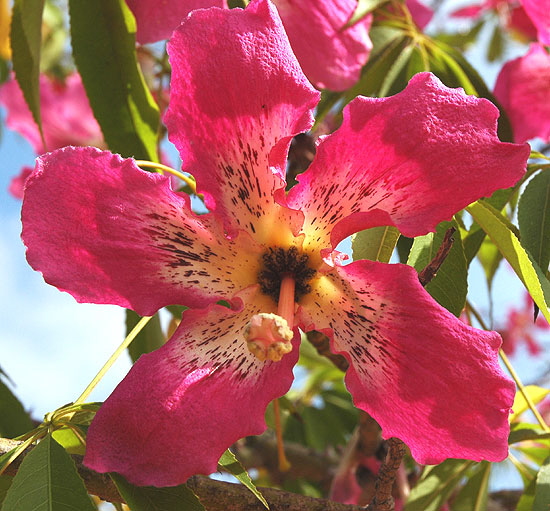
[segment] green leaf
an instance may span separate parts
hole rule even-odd
[[[483,267],[489,289],[491,289],[494,277],[503,258],[497,247],[485,236],[483,236],[483,241],[477,255],[478,259]]]
[[[390,70],[400,55],[411,43],[411,39],[407,36],[403,35],[399,32],[389,32],[387,40],[378,51],[370,55],[367,63],[364,67],[360,78],[356,85],[349,90],[345,97],[344,105],[358,95],[371,96],[379,96],[380,89],[383,85]]]
[[[533,507],[534,499],[536,484],[536,479],[533,479],[525,488],[524,492],[519,500],[515,511],[533,511]]]
[[[388,2],[388,0],[358,0],[357,6],[355,11],[350,19],[344,28],[348,27],[353,25],[359,21],[365,16],[377,8],[381,5]]]
[[[218,463],[222,468],[234,476],[255,495],[258,500],[268,509],[270,509],[268,504],[264,497],[257,489],[246,470],[242,466],[235,456],[230,450],[226,450],[222,455]]]
[[[447,86],[452,87],[460,86],[464,88],[465,92],[469,94],[474,94],[480,97],[488,99],[499,108],[500,114],[498,121],[498,135],[501,140],[507,142],[513,142],[513,134],[510,122],[506,112],[502,109],[482,78],[477,71],[466,59],[461,52],[440,41],[434,41],[435,45],[434,52],[440,60],[444,62],[447,72],[441,76],[436,72],[439,77]]]
[[[42,21],[45,0],[15,0],[13,6],[10,39],[12,54],[13,67],[16,79],[21,89],[26,102],[39,129],[44,146],[46,145],[43,136],[40,111],[39,83]]]
[[[69,454],[85,455],[85,446],[80,439],[75,433],[73,429],[67,427],[63,427],[54,431],[52,434],[53,439],[63,447]],[[83,433],[82,435],[84,438],[85,436]]]
[[[402,71],[408,69],[409,60],[411,59],[414,47],[411,43],[402,48],[402,50],[388,70],[380,86],[378,93],[379,97],[385,97],[391,94],[394,94],[404,89],[408,82],[406,75],[407,74]]]
[[[60,76],[64,76],[64,71],[62,67],[62,63],[66,49],[68,35],[65,26],[65,17],[63,11],[60,6],[55,5],[52,1],[46,2],[43,17],[44,25],[47,27],[42,45],[41,52],[40,67],[41,71]]]
[[[453,222],[443,222],[438,225],[436,232],[415,238],[407,264],[411,265],[420,273],[434,258],[443,240],[445,234],[450,227],[455,227],[454,241],[451,250],[434,278],[426,285],[426,289],[438,303],[457,316],[461,313],[465,305],[467,290],[467,265],[457,223]]]
[[[121,475],[112,472],[110,475],[120,493],[132,511],[177,511],[181,510],[190,511],[205,511],[203,506],[195,495],[186,485],[182,485],[173,487],[141,487],[135,486],[126,481]]]
[[[518,209],[518,221],[522,244],[529,252],[535,261],[546,274],[550,260],[550,171],[543,171],[535,176],[527,185],[520,199]]]
[[[135,45],[135,21],[124,0],[99,0],[91,1],[69,0],[72,45],[75,62],[80,73],[89,98],[92,109],[110,149],[124,156],[157,161],[157,133],[159,126],[159,115],[158,108],[149,91],[137,63]]]
[[[485,461],[480,463],[474,475],[470,477],[455,499],[451,508],[454,511],[485,511],[487,507],[489,480],[491,469],[491,464]]]
[[[517,390],[512,408],[513,412],[510,416],[510,422],[512,422],[529,409],[529,405],[520,391]],[[523,388],[531,400],[535,405],[542,401],[550,392],[550,390],[534,385],[528,385]]]
[[[161,328],[159,316],[157,313],[139,333],[129,346],[128,351],[133,363],[143,354],[154,351],[165,343],[165,338]],[[141,319],[141,316],[137,315],[134,311],[126,310],[126,332],[128,335]]]
[[[440,507],[444,504],[462,478],[465,473],[475,462],[470,461],[449,459],[439,465],[426,467],[426,468],[420,480],[412,490],[405,506],[405,511],[439,511]]]
[[[0,436],[12,438],[31,430],[34,426],[29,415],[25,410],[23,406],[0,377]]]
[[[0,508],[2,507],[2,503],[4,502],[7,492],[9,489],[12,483],[13,479],[13,477],[6,475],[0,475]]]
[[[470,228],[467,235],[463,239],[463,243],[466,258],[469,264],[474,258],[478,252],[486,236],[485,232],[480,228],[478,224],[474,222]],[[489,199],[482,199],[482,202],[486,202],[499,211],[509,202],[514,192],[515,188],[497,190]]]
[[[535,440],[539,442],[546,443],[546,441],[550,439],[550,433],[540,428],[537,424],[527,423],[517,423],[512,425],[512,426],[508,441],[509,445],[525,441]]]
[[[505,41],[501,27],[499,24],[495,24],[487,50],[487,58],[489,62],[494,62],[498,59],[502,57],[504,50],[505,45]]]
[[[366,259],[374,261],[389,262],[400,235],[399,231],[395,227],[389,226],[382,226],[361,231],[352,236],[352,254],[353,260]]]
[[[48,434],[37,446],[28,453],[22,462],[3,503],[2,511],[35,511],[40,510],[57,511],[61,509],[72,509],[80,511],[93,511],[94,507],[88,495],[83,482],[77,472],[73,461],[63,448]]]
[[[550,457],[548,457],[540,468],[536,479],[535,496],[533,506],[533,511],[548,511],[550,500]]]
[[[550,311],[547,304],[550,296],[550,284],[546,277],[536,263],[532,261],[520,242],[509,222],[494,208],[486,202],[479,201],[468,206],[467,210],[499,249],[502,254],[512,267],[529,292],[535,302],[546,319],[550,322]]]

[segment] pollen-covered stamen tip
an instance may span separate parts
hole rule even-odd
[[[276,361],[280,361],[284,355],[292,351],[292,344],[293,332],[286,320],[280,316],[270,313],[261,313],[253,316],[245,328],[244,335],[247,342],[248,349],[261,361],[267,360]]]

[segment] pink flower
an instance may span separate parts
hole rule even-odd
[[[534,314],[533,301],[529,294],[525,293],[523,308],[519,309],[511,308],[508,313],[506,328],[500,331],[503,341],[502,347],[506,354],[513,355],[520,344],[525,343],[531,355],[536,356],[543,350],[535,337],[539,330],[549,330],[550,326],[545,319],[541,316],[534,320]]]
[[[92,145],[100,147],[104,146],[101,130],[92,112],[79,74],[75,73],[67,77],[64,83],[51,79],[45,75],[40,75],[40,96],[42,123],[46,147],[42,143],[39,130],[25,101],[16,79],[12,78],[0,87],[0,104],[7,109],[7,118],[6,123],[9,128],[20,133],[32,146],[37,154],[69,145]],[[16,198],[22,198],[25,181],[30,172],[28,167],[24,167],[17,176],[13,178],[8,191]]]
[[[550,141],[550,55],[541,44],[533,43],[526,55],[508,62],[504,65],[497,79],[494,90],[495,96],[510,117],[516,142],[522,142],[539,136],[545,141]]]
[[[523,7],[537,29],[538,38],[539,42],[546,45],[550,45],[550,0],[521,0]]]
[[[42,143],[38,127],[34,121],[16,81],[12,78],[0,88],[0,104],[4,106],[8,113],[6,123],[9,128],[19,133],[29,141],[37,154],[69,145],[85,145],[104,146],[102,135],[91,109],[79,74],[75,73],[66,78],[65,82],[60,82],[45,75],[40,75],[40,93],[41,115],[46,147]]]
[[[406,5],[410,12],[413,19],[416,24],[420,29],[424,29],[432,19],[434,13],[432,9],[424,4],[418,0],[406,0]]]
[[[483,15],[487,12],[494,11],[500,18],[502,25],[522,37],[530,40],[534,40],[536,36],[536,29],[531,19],[527,14],[518,0],[484,0],[483,2],[464,7],[453,12],[451,16],[460,17],[473,18],[475,19]]]
[[[153,43],[168,38],[176,27],[186,18],[188,14],[194,10],[212,7],[227,7],[227,0],[159,0],[126,0],[127,5],[135,16],[137,25],[136,39],[141,44]]]
[[[325,0],[321,3],[317,0],[274,0],[293,49],[305,74],[317,87],[335,90],[344,90],[350,87],[358,80],[362,66],[366,63],[372,46],[368,34],[373,16],[367,16],[351,27],[344,28],[357,8],[358,0]],[[164,0],[163,2],[139,0],[128,0],[128,4],[136,18],[138,29],[137,36],[139,43],[146,43],[168,38],[172,32],[191,11],[200,7],[221,6],[226,5],[225,0]]]
[[[21,170],[19,174],[12,179],[8,188],[9,193],[16,199],[22,199],[24,194],[24,187],[27,179],[34,169],[25,165]]]
[[[360,260],[344,266],[334,247],[352,232],[380,225],[395,225],[407,236],[422,235],[476,199],[513,184],[523,175],[530,147],[499,142],[496,133],[497,109],[489,102],[446,87],[430,73],[417,74],[401,94],[382,99],[358,97],[347,106],[340,130],[320,140],[315,160],[289,194],[285,194],[286,155],[293,135],[308,130],[319,95],[306,80],[292,52],[275,9],[265,0],[256,0],[245,10],[196,10],[173,34],[168,49],[173,70],[170,103],[164,122],[211,214],[197,216],[191,213],[188,196],[172,191],[167,177],[139,170],[134,161],[92,148],[66,148],[40,157],[27,185],[22,214],[28,261],[49,283],[72,294],[79,302],[112,303],[148,316],[170,303],[188,306],[176,332],[161,349],[141,357],[99,411],[89,430],[85,463],[98,472],[120,472],[133,483],[160,486],[180,484],[193,474],[214,472],[220,454],[237,439],[264,431],[266,405],[289,389],[298,355],[299,331],[319,330],[331,337],[331,348],[350,362],[345,381],[357,404],[380,423],[385,437],[400,437],[420,463],[438,463],[448,457],[500,460],[507,455],[508,418],[515,387],[503,374],[496,359],[501,336],[464,325],[428,295],[410,266]],[[287,319],[293,334],[280,321],[265,315],[275,313]],[[259,317],[265,320],[264,337]]]

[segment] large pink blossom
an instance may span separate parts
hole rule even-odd
[[[366,63],[372,46],[368,33],[373,16],[369,15],[350,27],[345,27],[357,8],[358,0],[325,0],[321,2],[317,0],[274,0],[293,49],[305,74],[317,87],[335,90],[343,90],[352,86],[358,79],[362,66]],[[149,0],[126,0],[135,15],[138,29],[137,36],[139,42],[146,43],[168,38],[189,12],[199,7],[220,6],[225,5],[225,0],[165,0],[161,2]]]
[[[90,106],[79,74],[75,73],[68,76],[64,83],[44,75],[40,76],[39,88],[42,125],[46,147],[41,140],[39,129],[27,105],[17,82],[13,77],[0,87],[0,104],[5,107],[7,114],[6,124],[10,129],[19,133],[28,140],[37,154],[41,154],[48,150],[58,149],[67,145],[85,145],[104,146],[101,130],[94,116]],[[29,173],[28,167],[24,167],[12,181],[9,189],[11,194],[18,198],[22,198],[25,180]]]
[[[7,112],[6,125],[11,129],[19,133],[28,140],[37,154],[70,145],[89,145],[100,146],[104,145],[100,128],[94,116],[90,106],[79,73],[73,73],[62,82],[42,74],[39,83],[40,103],[42,124],[46,146],[42,142],[39,130],[25,101],[16,79],[12,78],[0,87],[0,104],[6,108]]]
[[[550,55],[541,44],[533,43],[526,55],[508,62],[504,65],[497,78],[494,90],[494,94],[505,110],[510,118],[514,132],[514,139],[519,143],[539,136],[545,141],[550,141]]]
[[[467,326],[437,304],[421,286],[413,267],[362,260],[344,266],[334,247],[352,232],[380,225],[395,225],[408,237],[424,234],[474,200],[515,183],[523,174],[530,148],[502,142],[496,136],[497,109],[489,102],[446,87],[430,73],[417,74],[401,94],[382,99],[358,97],[346,108],[341,129],[319,141],[316,159],[289,194],[284,193],[286,157],[291,138],[312,126],[312,111],[319,97],[302,72],[292,52],[276,10],[265,0],[254,0],[246,10],[197,10],[174,32],[168,48],[172,69],[171,98],[164,122],[188,172],[193,174],[210,213],[198,216],[192,213],[188,196],[172,191],[169,178],[140,170],[134,161],[92,148],[65,148],[40,157],[27,185],[22,214],[28,261],[49,283],[72,294],[79,302],[114,303],[148,316],[170,303],[188,306],[176,332],[161,349],[141,357],[99,411],[89,430],[85,463],[98,472],[120,472],[133,483],[160,486],[182,484],[190,475],[215,471],[220,454],[238,438],[263,432],[266,405],[289,390],[298,356],[299,330],[317,329],[330,337],[332,350],[343,355],[350,363],[345,379],[356,405],[377,419],[385,437],[400,437],[420,463],[437,463],[449,457],[501,460],[507,455],[508,416],[515,385],[503,375],[496,358],[501,336]],[[294,334],[268,313],[279,313],[283,303]]]
[[[537,29],[537,34],[539,42],[546,45],[550,45],[550,0],[521,0],[523,7]]]
[[[523,38],[533,40],[536,38],[537,30],[532,20],[525,11],[524,7],[519,0],[484,0],[480,3],[472,4],[461,8],[453,12],[451,16],[460,17],[472,18],[476,19],[485,13],[492,11],[499,16],[503,26],[516,33]]]
[[[136,18],[137,29],[136,36],[137,41],[141,44],[153,43],[168,38],[176,27],[184,20],[191,11],[198,9],[213,7],[227,7],[227,0],[125,0],[128,6]]]
[[[513,355],[516,351],[518,346],[524,343],[531,355],[535,356],[542,352],[542,348],[536,338],[537,333],[550,329],[550,325],[542,316],[538,316],[536,320],[534,318],[534,306],[533,301],[529,294],[525,293],[523,306],[520,308],[512,307],[508,312],[505,329],[499,330],[503,340],[502,347],[506,354]]]

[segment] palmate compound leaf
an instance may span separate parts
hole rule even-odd
[[[39,444],[26,455],[8,491],[1,511],[56,511],[63,510],[94,511],[95,507],[89,497],[83,482],[77,472],[73,461],[68,453],[48,434]]]
[[[252,492],[260,502],[264,505],[266,509],[270,509],[268,504],[263,495],[259,492],[245,469],[230,450],[226,450],[219,460],[218,465],[224,470],[230,473]]]
[[[132,511],[205,511],[203,506],[195,495],[185,484],[177,486],[160,488],[154,487],[141,487],[135,486],[129,483],[119,474],[111,473],[110,475],[118,490]]]
[[[12,50],[12,59],[15,76],[26,102],[39,129],[44,144],[40,110],[39,85],[40,60],[42,39],[41,34],[42,22],[45,0],[14,0],[10,36],[10,43]]]
[[[550,170],[546,170],[536,175],[530,180],[523,193],[520,199],[518,207],[518,222],[521,238],[522,245],[526,248],[544,273],[547,272],[550,259]]]
[[[69,0],[69,6],[73,54],[78,70],[81,75],[92,109],[110,149],[127,157],[157,161],[157,135],[159,124],[159,111],[146,85],[137,63],[135,44],[135,20],[123,0],[99,0],[91,1]]]
[[[426,289],[438,303],[457,316],[462,312],[465,304],[467,292],[467,265],[457,223],[453,222],[443,222],[438,225],[436,232],[415,238],[408,260],[408,264],[414,267],[420,273],[433,259],[439,248],[448,229],[454,226],[456,230],[453,236],[454,240],[451,250],[432,281],[426,285]]]
[[[536,262],[531,259],[528,253],[521,244],[511,224],[494,208],[486,202],[479,201],[468,206],[467,210],[483,230],[495,244],[523,283],[541,312],[548,321],[550,321],[550,310],[548,306],[550,299],[550,283]]]

